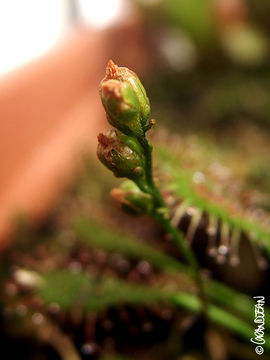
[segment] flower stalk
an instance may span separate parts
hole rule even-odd
[[[150,130],[155,123],[150,117],[150,104],[144,88],[136,74],[127,68],[117,66],[110,59],[106,71],[106,76],[102,81],[100,87],[100,95],[109,123],[118,130],[113,130],[107,135],[100,134],[98,138],[99,142],[97,154],[102,163],[110,169],[118,177],[125,177],[133,181],[138,187],[137,191],[122,188],[113,190],[112,195],[118,202],[122,203],[122,207],[130,209],[140,214],[144,213],[152,216],[172,238],[178,246],[185,260],[193,270],[195,280],[197,284],[203,312],[207,316],[207,300],[202,277],[197,259],[189,245],[185,240],[184,237],[178,229],[172,225],[169,214],[169,210],[166,205],[159,189],[155,183],[153,176],[152,161],[152,145],[146,137],[146,132]]]

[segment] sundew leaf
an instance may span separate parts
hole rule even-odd
[[[249,240],[260,245],[262,245],[269,258],[270,256],[270,230],[254,219],[248,219],[244,216],[234,213],[232,213],[222,204],[215,203],[198,193],[195,188],[191,184],[191,180],[188,173],[183,171],[179,165],[179,162],[171,152],[163,146],[157,147],[159,159],[161,162],[161,170],[163,162],[166,167],[166,171],[170,173],[171,178],[168,187],[176,196],[188,202],[190,206],[194,206],[212,216],[214,216],[230,226],[230,228],[235,229],[247,234]],[[252,233],[252,238],[248,235]]]
[[[167,300],[168,296],[164,291],[155,289],[147,288],[134,284],[130,284],[123,281],[108,277],[100,277],[85,273],[72,273],[66,270],[50,272],[42,275],[43,280],[37,291],[38,294],[46,304],[57,303],[63,310],[68,310],[74,307],[79,307],[85,310],[100,311],[111,306],[116,306],[124,303],[133,304],[146,303],[144,304],[154,303]]]
[[[135,259],[144,259],[148,261],[153,265],[162,270],[166,270],[175,269],[175,270],[189,272],[188,268],[183,265],[177,260],[172,257],[167,255],[135,238],[129,235],[125,235],[115,232],[111,229],[105,228],[90,218],[81,217],[74,223],[75,230],[80,239],[86,243],[104,250],[108,252],[117,252]]]
[[[187,266],[182,264],[172,257],[152,247],[142,243],[140,240],[133,237],[116,233],[113,230],[100,225],[95,220],[84,217],[80,217],[75,224],[75,230],[80,240],[84,241],[85,243],[103,250],[107,252],[117,252],[135,259],[144,259],[148,261],[159,269],[165,272],[169,277],[172,272],[175,282],[175,274],[179,279],[180,283],[183,279],[183,275],[186,280],[189,276],[191,280],[192,270]],[[253,319],[253,303],[249,297],[229,288],[222,284],[213,280],[206,282],[206,288],[208,295],[213,302],[226,307],[232,310],[248,319]],[[270,310],[266,308],[265,311],[270,314]]]
[[[78,307],[84,310],[98,312],[106,309],[112,306],[118,306],[122,304],[128,304],[132,305],[143,304],[151,304],[168,302],[174,304],[179,307],[199,314],[201,310],[201,305],[200,301],[196,296],[192,294],[173,291],[166,291],[162,289],[154,289],[129,283],[108,277],[99,277],[84,273],[71,273],[65,270],[60,271],[54,271],[43,275],[43,281],[37,291],[38,295],[42,298],[45,303],[57,303],[62,309],[67,310]],[[219,308],[209,303],[207,310],[208,315],[211,320],[217,324],[221,325],[237,334],[247,341],[249,341],[254,329],[252,325],[252,319],[247,322],[230,313]],[[265,339],[270,340],[269,335],[265,334]],[[270,350],[269,344],[265,349]]]

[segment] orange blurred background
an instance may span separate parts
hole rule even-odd
[[[111,1],[111,12],[102,11],[103,2],[89,8],[82,2],[81,15],[75,5],[79,2],[65,1],[57,1],[60,18],[54,20],[58,26],[55,31],[55,36],[49,33],[47,42],[44,33],[48,28],[51,12],[43,13],[49,17],[44,21],[41,9],[33,7],[33,2],[29,1],[22,9],[21,17],[13,20],[16,27],[0,39],[8,51],[0,62],[0,150],[2,155],[0,165],[0,248],[4,247],[10,237],[16,217],[21,216],[31,219],[37,219],[44,215],[78,167],[80,152],[86,148],[95,151],[97,133],[105,127],[104,116],[98,94],[99,83],[104,75],[106,63],[111,58],[120,65],[131,66],[140,72],[145,68],[147,62],[143,44],[143,35],[138,24],[139,20],[135,12],[131,12],[119,1]],[[11,4],[3,7],[2,18],[13,16]],[[7,46],[7,35],[12,40],[21,43],[19,50],[16,45]],[[43,49],[39,42],[38,36],[45,40]],[[30,26],[37,26],[37,34],[34,29]],[[58,22],[63,25],[60,32]],[[13,0],[14,6],[20,2]],[[64,12],[66,19],[62,20]]]

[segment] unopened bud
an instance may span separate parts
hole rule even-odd
[[[110,60],[107,66],[105,79],[104,77],[100,85],[100,94],[102,102],[106,112],[109,123],[113,126],[127,135],[138,137],[142,137],[149,128],[150,104],[144,88],[136,74],[127,68],[123,67],[119,67]]]
[[[146,214],[150,215],[153,210],[153,203],[152,196],[148,194],[142,192],[133,182],[129,181],[125,181],[119,188],[116,188],[111,191],[111,195],[117,202],[123,210],[133,215],[141,215]]]
[[[144,187],[145,181],[145,170],[144,172],[145,162],[144,157],[142,154],[142,150],[140,145],[135,138],[131,138],[112,129],[107,135],[99,134],[98,139],[99,145],[98,143],[97,153],[98,157],[103,164],[112,171],[116,177],[126,177],[134,181]]]

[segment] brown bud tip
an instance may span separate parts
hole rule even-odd
[[[123,191],[121,189],[117,188],[113,188],[110,193],[111,197],[117,201],[120,202],[122,202],[124,199]]]
[[[109,61],[106,68],[106,75],[103,81],[114,80],[124,81],[131,76],[133,76],[137,77],[137,75],[132,71],[125,67],[120,67],[115,64],[112,60],[109,60]]]
[[[102,96],[106,99],[113,97],[116,99],[117,99],[121,98],[120,85],[120,83],[116,83],[118,82],[108,80],[108,81],[103,82],[102,86],[101,84]]]
[[[111,60],[110,59],[107,65],[106,72],[106,79],[117,79],[120,75],[120,70],[118,66]]]
[[[149,124],[151,127],[155,125],[156,123],[155,119],[151,119],[149,122]]]
[[[102,145],[104,149],[106,149],[110,147],[112,148],[112,139],[102,133],[101,132],[98,136],[98,140],[99,144],[101,144]]]

